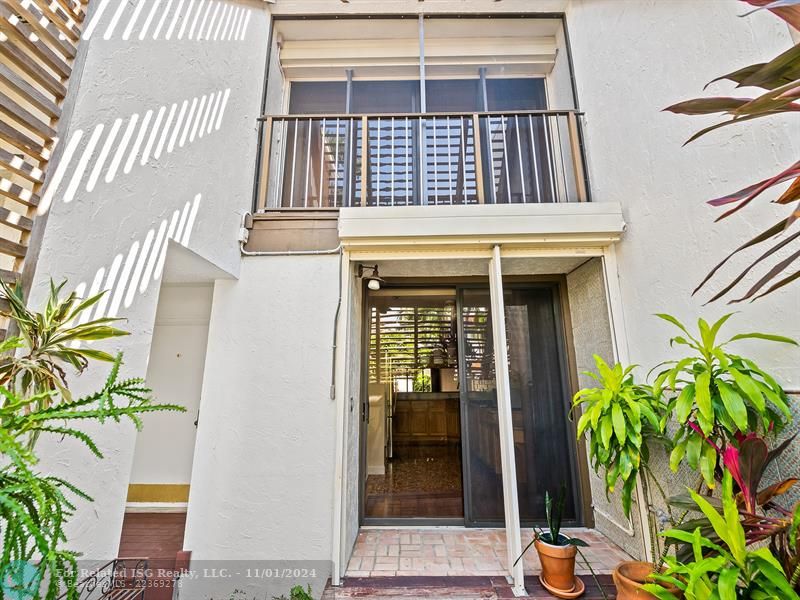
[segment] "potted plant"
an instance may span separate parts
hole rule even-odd
[[[575,576],[575,560],[579,546],[584,547],[589,546],[583,540],[566,536],[561,531],[563,513],[566,497],[566,485],[562,485],[558,498],[554,500],[548,491],[545,492],[545,510],[548,529],[544,531],[535,527],[533,540],[527,545],[515,562],[515,565],[530,548],[535,546],[541,565],[540,583],[552,594],[560,598],[576,598],[584,593],[585,587],[581,579]]]
[[[684,593],[687,598],[732,598],[780,598],[786,600],[800,600],[780,563],[766,546],[749,551],[745,530],[739,519],[739,509],[733,489],[731,472],[725,470],[722,480],[722,508],[720,513],[709,500],[690,490],[695,510],[701,510],[710,525],[715,539],[710,539],[702,533],[699,526],[691,532],[677,529],[664,532],[664,536],[687,544],[693,551],[686,561],[667,556],[668,567],[663,573],[653,575],[654,579],[669,584],[680,593],[665,590],[661,585],[649,584],[644,587],[645,591],[653,594],[660,600],[678,600]]]
[[[632,496],[640,472],[647,473],[649,456],[648,441],[664,442],[667,416],[666,405],[651,387],[636,383],[632,373],[636,366],[623,367],[620,363],[610,367],[601,357],[594,355],[597,373],[589,372],[585,373],[599,382],[599,387],[582,389],[574,396],[572,410],[583,408],[577,427],[578,436],[589,433],[589,457],[595,472],[604,471],[604,480],[607,494],[613,493],[621,484],[622,507],[626,517],[630,515]],[[652,572],[661,566],[639,560],[620,563],[612,574],[619,599],[632,598],[644,599],[651,596],[640,590]],[[658,526],[650,512],[648,526],[655,537],[658,533]],[[641,477],[643,490],[648,497],[650,488],[646,484],[646,477]],[[660,555],[654,542],[653,556]],[[644,500],[650,506],[649,498]]]

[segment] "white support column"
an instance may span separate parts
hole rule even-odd
[[[516,596],[523,596],[527,595],[524,585],[523,560],[512,566],[522,551],[513,430],[504,305],[500,245],[495,245],[489,267],[492,325],[496,375],[496,383],[504,506],[508,561],[508,570],[513,582],[513,591]]]
[[[603,264],[606,287],[608,308],[612,331],[612,339],[614,344],[615,360],[626,365],[632,364],[629,354],[627,334],[623,311],[615,247],[613,244],[604,248],[603,255]],[[645,560],[653,562],[651,533],[648,526],[649,514],[649,508],[645,500],[641,479],[637,479],[636,496],[641,527],[643,554]]]
[[[331,580],[332,586],[339,586],[347,566],[344,562],[346,558],[344,544],[346,526],[347,452],[347,432],[348,424],[346,368],[347,350],[347,335],[350,310],[350,297],[352,272],[349,253],[344,250],[340,256],[340,289],[341,297],[336,334],[335,358],[336,362],[335,379],[335,386],[332,392],[337,411],[336,433],[333,524],[331,556],[333,565]]]

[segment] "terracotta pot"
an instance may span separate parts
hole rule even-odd
[[[617,592],[617,600],[657,600],[656,596],[642,590],[641,587],[646,583],[657,583],[649,578],[655,568],[653,563],[637,561],[621,562],[613,571],[612,576]],[[658,583],[679,599],[683,597],[682,593],[677,587],[662,583]]]
[[[542,577],[549,586],[565,592],[572,592],[575,588],[575,577],[574,573],[577,548],[571,545],[563,546],[556,546],[537,539],[534,544],[539,556],[542,572]]]

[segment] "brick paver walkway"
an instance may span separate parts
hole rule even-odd
[[[389,528],[361,528],[346,574],[349,577],[406,576],[468,576],[472,575],[491,576],[504,575],[506,571],[506,544],[505,531],[501,529],[442,528],[401,529]],[[581,550],[597,573],[610,573],[619,561],[631,559],[626,553],[597,531],[579,528],[563,530],[565,534],[582,539],[590,546]],[[539,562],[535,549],[531,548],[524,557],[525,575],[537,575],[540,571]],[[578,557],[576,574],[590,574],[587,565]],[[532,539],[532,530],[523,530],[523,547]]]

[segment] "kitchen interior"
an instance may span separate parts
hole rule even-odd
[[[455,290],[389,289],[370,294],[369,317],[369,408],[366,441],[366,484],[364,508],[364,518],[382,520],[404,518],[463,519],[463,506],[456,294]]]

